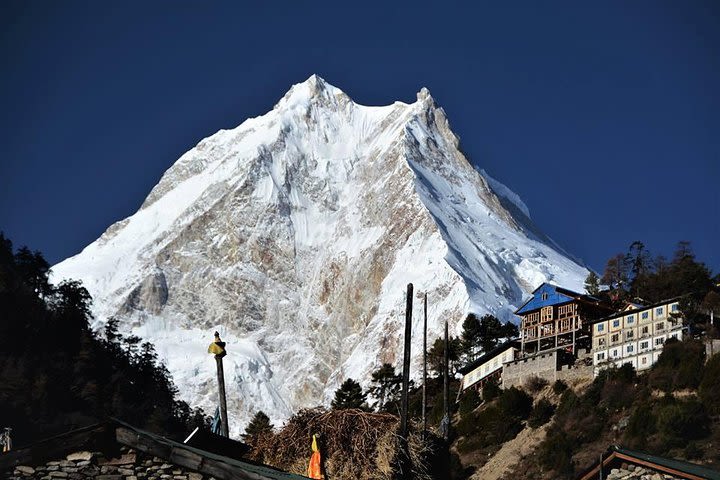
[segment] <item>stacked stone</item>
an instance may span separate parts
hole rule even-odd
[[[100,480],[216,480],[212,477],[204,478],[202,474],[188,470],[177,465],[173,465],[158,457],[154,457],[123,447],[118,458],[106,459],[102,453],[85,451],[72,453],[63,460],[46,462],[46,464],[34,466],[18,466],[4,476],[8,480],[85,480],[89,479]]]
[[[638,466],[623,464],[621,468],[613,468],[610,472],[610,474],[606,476],[606,480],[681,480],[680,478],[671,475],[658,473],[658,472]]]

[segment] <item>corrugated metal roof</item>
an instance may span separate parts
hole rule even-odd
[[[544,283],[533,292],[533,297],[518,309],[515,313],[518,314],[522,314],[547,306],[568,302],[582,296],[581,294],[564,289],[548,283]],[[546,298],[543,298],[544,294]]]
[[[275,480],[300,480],[307,479],[307,477],[278,470],[268,466],[252,464],[247,462],[198,449],[140,429],[119,420],[113,419],[118,424],[135,432],[139,435],[147,436],[151,438],[155,441],[173,448],[185,449],[195,453],[198,455],[216,460],[237,468],[242,471],[249,472],[267,478]]]

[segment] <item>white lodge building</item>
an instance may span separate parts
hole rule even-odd
[[[626,363],[630,363],[638,372],[650,367],[657,361],[663,348],[665,341],[670,338],[682,340],[683,319],[680,314],[677,298],[646,307],[639,307],[633,304],[625,310],[594,322],[592,326],[592,347],[594,371],[595,376],[603,368],[610,365],[621,366]]]
[[[480,390],[490,380],[499,380],[502,374],[504,364],[511,361],[515,360],[519,354],[520,342],[514,339],[500,345],[459,370],[463,375],[459,389],[458,396],[470,387]]]

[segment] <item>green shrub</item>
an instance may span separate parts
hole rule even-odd
[[[478,393],[474,388],[465,391],[460,398],[458,411],[461,417],[466,416],[472,412],[476,408],[480,405],[481,401],[480,395]]]
[[[479,412],[471,412],[466,415],[462,415],[455,425],[455,429],[458,435],[463,436],[472,436],[476,434],[479,430],[479,421],[478,423]],[[496,410],[498,409],[494,406],[490,406],[486,408],[493,408]]]
[[[684,457],[688,460],[693,460],[702,458],[703,454],[703,450],[700,448],[696,442],[691,442],[686,445],[683,451]]]
[[[627,426],[624,433],[626,439],[633,440],[643,440],[655,432],[656,426],[656,419],[653,413],[651,406],[647,404],[643,404],[636,409],[629,418]]]
[[[501,395],[497,399],[498,405],[505,416],[511,417],[515,417],[519,419],[526,419],[532,409],[532,399],[526,392],[514,387],[510,388],[502,391]]]
[[[628,384],[634,384],[637,380],[637,373],[634,367],[629,363],[624,363],[621,367],[617,368],[609,369],[608,374],[608,380],[611,380]]]
[[[559,429],[553,429],[539,447],[538,452],[538,458],[540,465],[555,472],[558,478],[572,478],[574,470],[574,466],[572,461],[573,447],[573,439],[565,432]]]
[[[703,404],[694,399],[683,401],[677,401],[656,407],[657,417],[657,428],[659,433],[668,437],[671,441],[671,446],[683,446],[687,440],[695,440],[705,437],[708,433],[708,417],[705,411]]]
[[[564,392],[568,389],[568,385],[562,380],[556,380],[553,385],[553,392],[558,395],[562,394]]]
[[[610,409],[617,410],[629,407],[631,406],[635,398],[635,389],[634,385],[630,385],[620,380],[613,380],[615,379],[606,381],[602,388],[601,395],[603,404],[608,406]]]
[[[713,414],[720,414],[720,354],[716,354],[710,358],[705,366],[698,392],[701,399],[707,411]]]
[[[533,408],[528,419],[528,425],[532,428],[537,428],[548,422],[551,418],[556,408],[546,399],[540,399]]]
[[[651,386],[666,391],[670,391],[687,388],[698,388],[701,381],[705,357],[704,343],[696,340],[678,341],[672,339],[667,341],[660,356],[649,373],[648,381]]]
[[[482,391],[482,399],[487,402],[491,401],[498,397],[501,393],[501,389],[496,381],[491,380],[485,384]]]
[[[536,376],[531,376],[525,383],[525,385],[530,392],[537,393],[550,383],[546,379]]]
[[[571,390],[567,389],[561,396],[557,411],[558,415],[564,417],[569,413],[579,404],[580,400],[578,396]]]
[[[487,405],[460,418],[455,427],[458,435],[465,437],[461,442],[463,446],[463,451],[467,452],[491,446],[497,446],[515,437],[523,429],[520,417],[507,412],[517,413],[517,409],[511,408],[519,401],[512,392],[506,400],[507,405],[499,405],[500,399],[495,403]]]

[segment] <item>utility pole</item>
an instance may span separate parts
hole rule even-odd
[[[449,387],[449,348],[448,325],[447,320],[445,323],[445,331],[444,366],[444,389],[443,393],[444,409],[445,414],[441,422],[441,430],[445,440],[449,439],[450,421]]]
[[[403,366],[402,389],[401,418],[401,434],[402,438],[407,439],[408,429],[408,407],[409,383],[410,363],[412,310],[413,304],[413,283],[407,284],[405,325],[404,338],[404,351]]]
[[[411,338],[412,311],[413,303],[413,286],[410,282],[407,286],[406,303],[406,312],[404,338],[404,349],[403,368],[402,387],[401,410],[401,420],[400,431],[402,446],[400,469],[400,479],[411,479],[411,462],[409,453],[408,434],[408,408],[409,386]]]
[[[219,333],[216,331],[214,334],[214,342],[209,345],[208,352],[214,354],[217,366],[217,373],[219,392],[219,396],[221,423],[221,432],[224,437],[229,437],[229,429],[227,413],[227,407],[225,387],[223,363],[223,358],[227,353],[225,349],[225,342],[221,341]]]
[[[424,295],[424,315],[423,338],[423,376],[422,399],[422,411],[423,433],[423,440],[425,440],[427,435],[427,420],[426,416],[427,400],[426,384],[427,382],[427,292]]]

